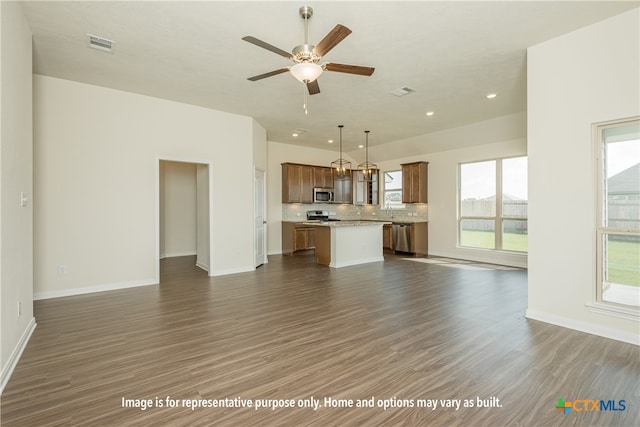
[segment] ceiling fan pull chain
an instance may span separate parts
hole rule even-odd
[[[307,100],[307,90],[306,85],[303,85],[303,107],[305,115],[308,115]]]

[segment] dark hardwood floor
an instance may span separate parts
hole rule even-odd
[[[194,266],[194,257],[163,259],[160,285],[34,302],[37,327],[1,398],[1,426],[273,426],[396,426],[509,426],[640,426],[640,350],[635,346],[525,319],[527,276],[523,269],[468,269],[463,265],[413,262],[388,254],[385,262],[335,269],[315,265],[313,256],[274,256],[255,272],[212,278]],[[320,408],[187,408],[184,401],[238,400],[289,400],[310,399],[319,399]],[[571,411],[565,415],[555,407],[560,397],[566,401],[597,400],[624,402],[625,411]],[[460,407],[421,407],[431,400],[460,399]],[[129,406],[123,399],[149,399],[153,407],[142,409]],[[326,407],[325,397],[335,399],[355,407]],[[477,404],[479,398],[487,407],[464,407],[465,400]],[[373,402],[374,407],[356,408],[357,401]]]

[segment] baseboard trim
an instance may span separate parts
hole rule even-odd
[[[182,252],[170,253],[166,253],[160,256],[160,259],[176,257],[189,256],[196,256],[197,254],[198,253],[194,252],[188,251],[190,252]]]
[[[34,293],[34,300],[41,300],[64,297],[100,292],[138,287],[142,286],[157,285],[159,281],[154,278],[152,279],[146,279],[135,281],[99,285],[87,287],[67,289],[53,291],[37,292]]]
[[[196,262],[196,266],[203,270],[207,272],[209,272],[209,266],[202,263]]]
[[[640,336],[637,334],[624,332],[619,330],[587,322],[580,321],[553,314],[528,309],[525,316],[526,318],[543,322],[599,336],[640,346]]]
[[[240,268],[229,269],[221,270],[215,270],[212,272],[210,272],[210,276],[221,276],[235,274],[240,273],[251,272],[255,271],[255,267],[245,268],[246,267],[242,267]]]
[[[0,376],[0,395],[1,395],[24,351],[36,326],[36,322],[34,317],[32,317],[27,326],[16,346],[12,352]]]
[[[453,252],[432,251],[430,250],[428,255],[433,256],[458,259],[475,262],[493,264],[528,269],[528,264],[526,255],[515,254],[514,257],[523,258],[520,260],[513,260],[505,259],[505,256],[501,256],[500,253],[495,254],[491,254],[488,256],[483,256],[484,254],[475,257],[473,254]],[[511,256],[510,252],[507,257]]]

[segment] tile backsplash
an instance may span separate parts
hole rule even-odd
[[[387,210],[377,205],[328,204],[303,204],[296,203],[292,204],[282,204],[282,221],[298,221],[306,219],[306,212],[310,210],[325,210],[329,212],[330,217],[345,220],[373,219],[403,221],[428,221],[428,204],[407,204],[404,209],[397,209]]]

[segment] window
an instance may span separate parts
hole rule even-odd
[[[596,159],[598,178],[596,260],[597,266],[596,301],[601,304],[620,308],[637,310],[640,305],[640,119],[633,119],[594,125],[594,136],[596,143]]]
[[[406,207],[402,202],[402,173],[401,169],[396,171],[390,171],[384,172],[384,202],[383,207],[386,209],[398,209]]]
[[[460,246],[487,249],[495,249],[522,252],[526,252],[528,239],[527,214],[528,201],[527,184],[527,156],[461,164],[459,168],[459,221],[458,233]]]

